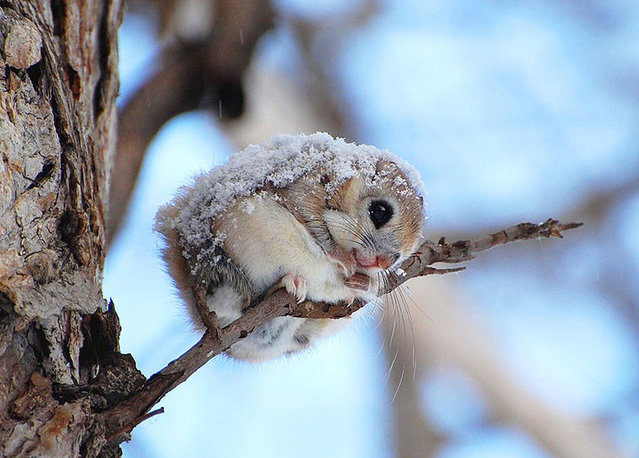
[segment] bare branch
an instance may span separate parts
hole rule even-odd
[[[199,342],[185,353],[148,379],[144,385],[127,399],[103,414],[106,426],[114,440],[118,440],[117,431],[129,432],[145,416],[146,412],[170,391],[185,380],[212,358],[228,350],[233,344],[246,337],[256,328],[268,320],[282,316],[291,316],[309,318],[342,318],[350,315],[366,304],[359,299],[350,304],[330,304],[307,301],[300,304],[284,290],[280,289],[257,304],[247,309],[241,317],[223,329],[218,328],[214,319],[204,319],[207,330]],[[402,265],[404,275],[395,277],[383,294],[388,293],[410,278],[434,274],[459,271],[459,268],[449,269],[436,269],[428,266],[437,262],[457,263],[472,260],[476,253],[487,250],[495,246],[516,241],[541,237],[561,236],[561,231],[571,229],[582,225],[573,223],[561,224],[557,221],[550,219],[540,224],[524,223],[513,226],[484,238],[473,241],[462,241],[446,244],[443,238],[437,242],[425,241],[417,252]],[[204,299],[200,291],[199,297],[200,309],[204,304]]]
[[[473,260],[476,253],[488,250],[496,246],[521,240],[556,237],[563,238],[561,232],[579,227],[583,223],[574,223],[562,224],[555,220],[550,218],[544,222],[537,224],[527,222],[518,224],[492,234],[487,237],[471,241],[467,240],[446,243],[445,238],[441,237],[437,243],[427,240],[416,251],[401,267],[400,274],[392,277],[382,294],[386,294],[411,278],[425,275],[450,273],[460,271],[465,268],[439,269],[429,266],[437,262],[450,263],[459,263]]]

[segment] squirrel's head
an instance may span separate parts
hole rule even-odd
[[[339,186],[327,201],[328,207],[323,213],[323,218],[335,242],[353,255],[359,270],[368,273],[375,273],[396,267],[415,251],[421,238],[424,221],[424,209],[422,197],[395,163],[379,160],[373,176],[357,176],[349,179]]]

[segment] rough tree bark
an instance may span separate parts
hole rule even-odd
[[[8,0],[0,3],[0,401],[0,456],[96,456],[106,442],[103,429],[94,415],[115,401],[116,385],[141,378],[131,358],[117,354],[118,326],[116,314],[104,304],[101,292],[105,231],[105,205],[107,193],[107,162],[114,147],[116,114],[115,101],[118,91],[117,54],[117,31],[123,15],[121,0]],[[90,392],[81,393],[80,386],[91,386]]]

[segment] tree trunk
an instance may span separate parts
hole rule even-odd
[[[118,353],[119,324],[114,309],[103,301],[101,287],[104,253],[108,162],[115,144],[116,98],[118,91],[117,54],[117,31],[122,18],[122,0],[11,0],[0,2],[0,456],[75,456],[118,455],[119,446],[108,443],[109,435],[98,414],[120,400],[144,380],[130,356]]]

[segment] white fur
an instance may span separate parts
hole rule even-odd
[[[283,284],[292,292],[299,294],[297,298],[326,302],[349,301],[364,294],[344,286],[344,278],[336,262],[327,257],[315,240],[293,215],[267,193],[245,198],[219,219],[217,232],[226,234],[225,251],[241,268],[258,291],[265,291],[284,277],[292,281],[296,276],[305,279],[305,293],[291,287],[290,282]],[[271,359],[280,355],[301,350],[321,336],[334,333],[350,320],[311,320],[289,317],[280,317],[270,321],[230,348],[229,354],[240,359],[255,360]],[[241,316],[241,297],[229,287],[222,287],[207,300],[208,306],[218,314],[222,326],[228,324]],[[300,342],[295,339],[296,332],[309,340]]]
[[[207,306],[216,312],[217,318],[220,326],[224,327],[242,316],[242,311],[243,299],[229,284],[221,284],[213,293],[213,294],[207,297]]]

